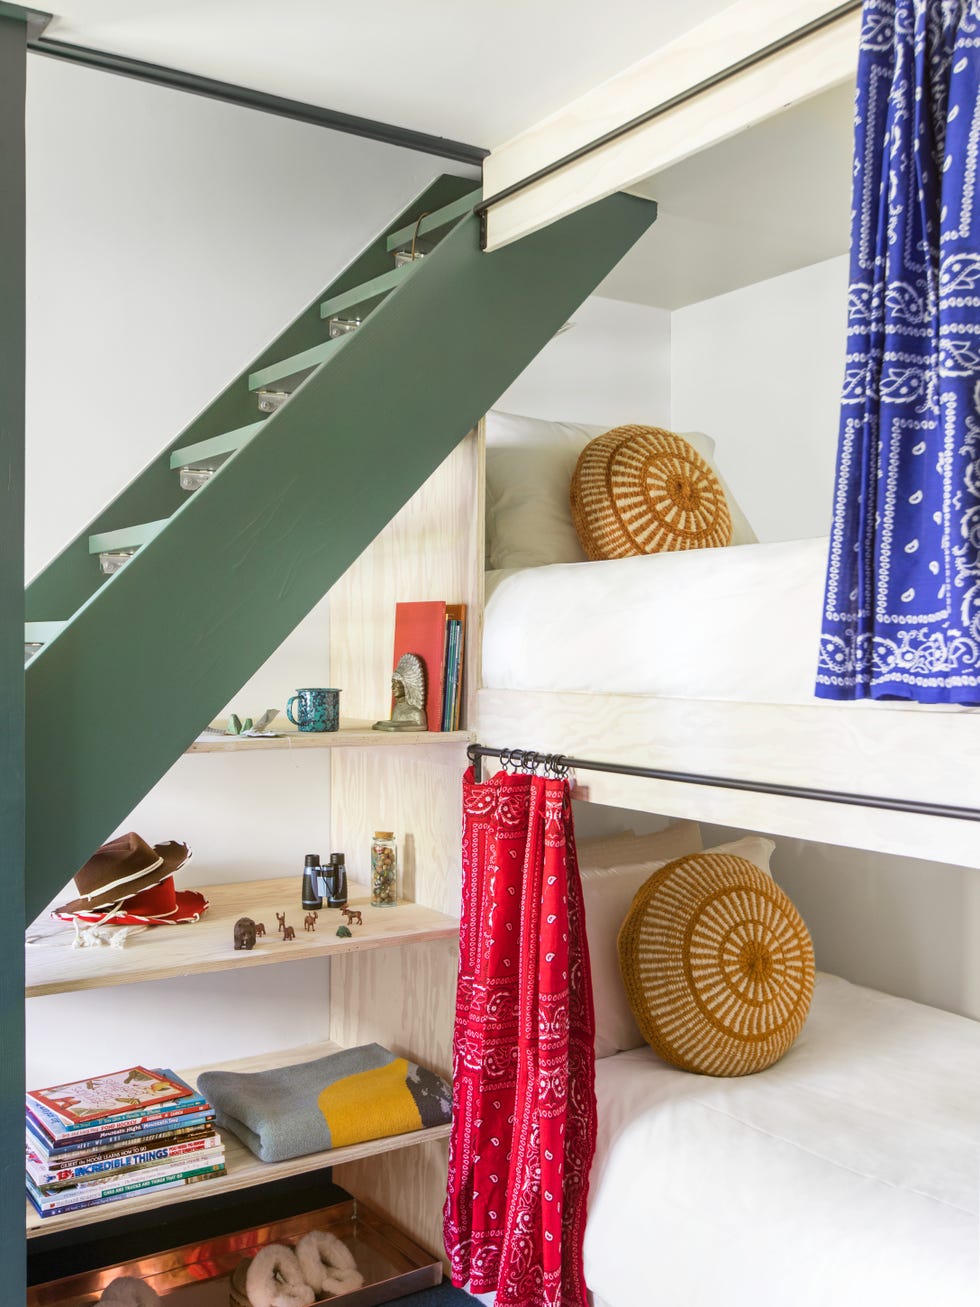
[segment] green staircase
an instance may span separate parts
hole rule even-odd
[[[327,591],[653,221],[656,205],[633,197],[615,195],[494,254],[481,253],[471,183],[445,176],[422,194],[391,230],[378,238],[95,519],[27,589],[25,638],[27,711],[27,919],[36,915],[171,766],[201,730]],[[391,254],[424,236],[427,256],[393,269]],[[331,318],[362,323],[331,339]]]

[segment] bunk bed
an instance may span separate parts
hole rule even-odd
[[[817,699],[813,693],[827,548],[825,537],[758,544],[745,522],[733,546],[594,562],[586,561],[571,529],[566,487],[578,452],[601,428],[490,413],[487,418],[488,542],[478,716],[481,743],[497,748],[522,748],[611,764],[581,779],[593,801],[810,839],[824,838],[829,827],[840,844],[980,868],[976,777],[980,772],[979,710],[886,701],[845,704]]]
[[[812,695],[828,544],[825,537],[760,544],[745,533],[730,547],[598,562],[575,559],[575,540],[561,539],[567,475],[580,447],[602,429],[490,414],[486,423],[488,503],[485,590],[477,745],[469,746],[471,760],[572,772],[574,797],[606,805],[979,867],[980,716],[977,709],[931,708],[904,702],[831,703]],[[585,1238],[585,1275],[596,1307],[646,1307],[652,1300],[707,1307],[750,1291],[758,1307],[880,1301],[911,1307],[925,1297],[951,1307],[975,1304],[978,1286],[980,1165],[980,1027],[975,1021],[820,973],[804,1034],[778,1064],[755,1076],[716,1079],[675,1069],[637,1037],[600,1046],[611,1007],[608,959],[629,901],[599,911],[588,890],[588,850],[582,861],[596,1006],[598,1131]],[[557,486],[547,487],[547,448]]]
[[[826,536],[759,544],[732,499],[732,546],[597,562],[586,560],[567,509],[571,476],[585,442],[624,421],[663,425],[652,412],[590,426],[554,420],[576,410],[571,402],[545,420],[490,414],[486,423],[486,571],[473,759],[572,771],[573,797],[599,805],[980,869],[980,720],[977,709],[949,709],[892,701],[835,704],[814,695],[828,549]],[[756,1075],[716,1079],[675,1069],[637,1037],[597,1051],[598,1132],[585,1237],[585,1275],[596,1307],[637,1307],[677,1301],[691,1307],[750,1301],[758,1307],[935,1303],[961,1307],[977,1302],[980,1174],[980,1024],[820,972],[805,1031],[781,1061]],[[665,156],[682,162],[638,188],[662,207],[649,241],[667,309],[680,307],[844,253],[846,239],[852,124],[852,87],[838,86],[741,137],[684,162],[687,140],[669,113],[659,122]],[[630,904],[591,913],[585,892],[591,957],[615,955],[615,936]],[[611,1007],[607,967],[592,967],[597,1026],[601,1035]],[[796,412],[787,405],[768,434],[775,449],[793,441]],[[744,402],[752,405],[770,378],[738,377]],[[707,353],[696,379],[705,391],[722,389]],[[681,431],[710,463],[716,453],[709,435]],[[617,293],[642,301],[620,269]],[[715,474],[727,466],[720,434]],[[732,316],[730,330],[752,330]]]

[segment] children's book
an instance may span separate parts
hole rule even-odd
[[[134,1187],[151,1187],[158,1182],[183,1178],[189,1175],[225,1169],[223,1149],[217,1156],[208,1155],[202,1158],[171,1159],[159,1164],[124,1173],[90,1177],[71,1184],[54,1186],[39,1186],[29,1177],[28,1184],[42,1205],[64,1205],[92,1197],[103,1197],[122,1189],[135,1192]]]
[[[221,1165],[195,1170],[174,1178],[165,1178],[148,1182],[136,1182],[107,1189],[98,1197],[90,1196],[63,1203],[55,1202],[43,1198],[29,1182],[27,1188],[28,1198],[39,1215],[44,1217],[77,1212],[83,1209],[116,1201],[149,1188],[168,1190],[207,1180],[225,1173],[225,1166]]]
[[[108,1155],[60,1166],[48,1166],[38,1152],[29,1145],[26,1149],[26,1172],[35,1185],[43,1191],[51,1187],[68,1185],[91,1180],[100,1176],[119,1174],[168,1163],[181,1159],[196,1159],[204,1156],[210,1162],[223,1153],[223,1143],[216,1131],[203,1137]]]
[[[28,1146],[34,1149],[49,1165],[64,1164],[70,1160],[85,1161],[107,1153],[131,1150],[164,1139],[175,1142],[180,1138],[190,1137],[213,1131],[215,1118],[214,1109],[194,1109],[151,1122],[127,1121],[123,1129],[78,1137],[71,1134],[65,1142],[56,1144],[42,1127],[28,1114],[26,1122]]]
[[[70,1129],[93,1125],[125,1115],[138,1115],[158,1105],[183,1098],[188,1094],[188,1087],[159,1072],[138,1066],[74,1082],[27,1092],[28,1107],[32,1103],[53,1113]]]
[[[33,1093],[28,1094],[26,1109],[28,1125],[33,1122],[42,1144],[47,1139],[46,1149],[68,1142],[97,1142],[115,1134],[136,1129],[143,1125],[182,1117],[208,1109],[207,1100],[169,1070],[151,1073],[159,1078],[154,1083],[161,1084],[165,1082],[173,1087],[175,1093],[143,1107],[126,1109],[101,1118],[75,1122],[68,1121],[61,1113],[50,1107]]]
[[[431,732],[454,728],[445,724],[454,712],[452,705],[454,699],[458,699],[462,660],[462,629],[465,617],[465,604],[447,604],[441,600],[396,603],[393,657],[393,670],[404,653],[413,653],[422,659],[425,668],[427,729]],[[454,636],[453,623],[458,623],[458,641],[450,648]],[[454,713],[458,724],[458,703]]]

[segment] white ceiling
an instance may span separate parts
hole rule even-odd
[[[161,64],[482,147],[493,148],[726,7],[732,0],[521,0],[274,0],[93,0],[57,0],[47,37]]]
[[[672,309],[847,252],[849,235],[854,86],[843,85],[805,101],[658,174],[632,189],[658,201],[658,219],[596,291],[600,295]]]

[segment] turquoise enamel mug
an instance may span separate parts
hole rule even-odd
[[[289,698],[286,708],[288,720],[302,732],[330,732],[339,730],[339,698],[340,690],[336,688],[305,688],[297,690],[295,694]],[[295,717],[293,713],[293,704],[298,704]]]

